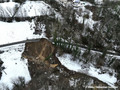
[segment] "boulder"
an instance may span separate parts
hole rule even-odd
[[[33,62],[38,64],[43,63],[48,66],[53,67],[55,67],[59,64],[55,64],[55,61],[53,60],[57,60],[52,58],[56,58],[55,55],[55,47],[51,42],[46,39],[43,38],[41,39],[37,42],[27,42],[25,45],[25,49],[23,53],[22,54],[23,57],[28,59],[28,61],[31,60],[29,61],[33,61]]]

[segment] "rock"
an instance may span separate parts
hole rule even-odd
[[[1,80],[2,72],[5,68],[1,65],[4,63],[0,58],[0,78]]]
[[[55,64],[55,60],[54,62],[55,59],[51,59],[53,60],[50,59],[55,57],[55,47],[51,42],[46,39],[42,38],[43,39],[39,39],[41,40],[37,42],[29,42],[25,44],[25,49],[22,55],[23,57],[29,59],[27,60],[33,61],[38,64],[43,63],[48,66],[53,67],[55,67],[59,64]]]

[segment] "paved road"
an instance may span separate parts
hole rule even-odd
[[[21,41],[10,43],[0,45],[0,47],[4,47],[13,45],[18,44],[29,42],[37,42],[41,39],[39,38],[37,39],[30,39]]]
[[[30,39],[16,42],[5,44],[0,45],[0,47],[4,47],[18,44],[30,42],[37,42],[42,38],[38,38],[36,39]],[[74,46],[75,47],[83,48],[83,49],[87,50],[89,48],[87,46],[78,44],[67,43],[65,42],[61,42],[61,43],[69,45],[69,44]],[[107,49],[106,54],[114,55],[119,56],[120,56],[120,53],[113,51],[112,52],[108,50]],[[94,48],[90,50],[92,50],[92,51],[96,52],[103,53],[103,50]],[[49,41],[54,42],[52,40]]]

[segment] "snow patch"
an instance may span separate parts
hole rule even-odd
[[[74,2],[73,5],[75,7],[83,7],[88,6],[92,6],[92,4],[88,2],[82,1],[76,1],[78,2]]]
[[[0,36],[1,40],[0,41],[0,45],[9,43],[14,42],[25,40],[30,39],[41,38],[45,38],[45,33],[44,35],[45,29],[45,27],[43,27],[42,32],[43,33],[40,37],[40,35],[35,35],[33,34],[35,30],[33,29],[35,28],[34,21],[31,22],[31,23],[27,21],[23,22],[16,22],[10,23],[4,22],[0,22]]]
[[[95,0],[95,3],[98,4],[103,4],[103,0]]]
[[[31,79],[30,74],[28,70],[28,65],[27,67],[28,63],[27,60],[25,60],[21,59],[21,55],[24,49],[25,45],[23,44],[18,44],[20,45],[15,45],[7,47],[1,48],[0,49],[1,50],[5,52],[1,54],[0,53],[0,57],[3,62],[4,62],[2,66],[3,66],[5,67],[4,72],[2,70],[2,76],[0,82],[0,90],[5,90],[5,87],[3,86],[7,86],[10,90],[12,90],[13,86],[13,82],[19,78],[19,77],[23,77],[25,79],[25,83],[28,83]]]
[[[49,5],[42,1],[26,1],[25,3],[21,5],[15,16],[16,17],[31,17],[45,15],[50,15],[51,13],[51,7]]]
[[[93,67],[90,67],[89,73],[91,77],[92,76],[95,77],[102,81],[106,83],[110,86],[114,88],[115,88],[114,84],[115,84],[117,80],[115,76],[113,75],[114,76],[110,76],[110,75],[106,73],[107,74],[98,74],[99,71],[100,70]]]
[[[61,56],[56,55],[61,63],[63,65],[70,70],[71,70],[82,73],[86,74],[93,77],[97,78],[102,81],[106,83],[112,87],[115,88],[114,84],[115,84],[117,80],[114,73],[113,77],[112,75],[111,77],[108,73],[103,74],[99,74],[99,72],[100,70],[95,68],[94,66],[90,65],[89,68],[85,68],[83,69],[82,67],[83,63],[81,62],[79,62],[79,60],[72,61],[73,57],[72,55],[68,54],[64,54]]]
[[[79,3],[81,1],[79,0],[73,0],[74,3]]]
[[[17,6],[18,8],[20,4],[13,2],[7,2],[3,3],[0,3],[0,17],[12,17],[14,15],[16,8]]]
[[[74,4],[74,8],[76,11],[75,16],[76,14],[76,19],[80,24],[84,24],[86,28],[87,27],[89,27],[92,31],[93,29],[93,27],[96,22],[96,21],[93,20],[93,12],[92,12],[84,7],[88,5],[91,6],[93,5],[88,2],[80,1],[80,3]],[[77,8],[76,9],[76,7],[77,7]],[[87,16],[87,17],[86,18],[86,16]]]
[[[14,17],[31,17],[45,15],[49,15],[53,12],[50,5],[49,5],[42,1],[26,1],[26,2],[21,4],[21,6],[19,3],[11,2],[0,3],[0,17],[12,17],[14,14]]]

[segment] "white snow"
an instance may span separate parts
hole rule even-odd
[[[0,57],[4,63],[3,63],[2,67],[3,66],[5,67],[4,72],[2,70],[2,76],[0,82],[0,90],[5,90],[5,87],[3,86],[7,86],[10,90],[12,90],[13,86],[13,81],[14,83],[16,79],[17,80],[19,77],[23,77],[25,78],[25,82],[28,83],[31,79],[28,69],[27,62],[27,60],[25,60],[21,59],[21,55],[24,49],[24,46],[26,45],[22,44],[18,44],[20,45],[15,45],[7,47],[1,48],[0,49],[1,50],[5,51],[4,52],[3,54],[0,54]]]
[[[0,17],[6,17],[8,18],[13,16],[14,14],[14,17],[32,17],[44,15],[49,15],[53,13],[54,13],[56,18],[60,21],[64,20],[63,19],[63,18],[60,13],[56,12],[51,6],[42,1],[27,1],[21,5],[19,3],[11,2],[0,3]]]
[[[92,4],[88,2],[84,1],[77,0],[73,0],[74,3],[73,4],[74,7],[73,7],[76,11],[75,16],[76,14],[76,20],[81,24],[85,23],[84,24],[85,26],[90,28],[92,31],[93,29],[94,24],[96,24],[96,21],[93,20],[93,12],[88,9],[85,8],[85,6],[92,6]],[[60,1],[64,2],[63,1],[65,0],[55,0],[60,3],[64,6],[67,7],[66,3],[65,6],[63,2],[63,5]],[[90,18],[86,18],[83,16],[88,15],[89,17]]]
[[[45,31],[45,25],[42,30],[44,30],[41,32],[43,32],[41,36],[40,35],[36,35],[32,34],[34,33],[34,22],[32,21],[31,23],[27,21],[23,22],[16,22],[10,23],[4,22],[0,22],[0,37],[1,41],[0,39],[0,45],[3,44],[14,42],[25,40],[29,39],[42,38],[43,37],[44,39],[45,35],[44,33]]]
[[[25,44],[18,44],[20,45],[15,45],[7,47],[1,48],[0,49],[1,50],[5,52],[2,54],[0,54],[0,59],[4,62],[3,65],[6,69],[4,70],[5,72],[6,73],[2,72],[2,77],[0,81],[0,90],[4,90],[6,85],[11,90],[12,90],[13,86],[13,82],[19,78],[17,77],[24,77],[26,83],[30,81],[31,79],[28,69],[27,62],[27,60],[25,60],[21,59],[21,55],[24,49]],[[43,24],[41,25],[42,33],[41,35],[35,35],[33,34],[35,25],[34,20],[31,22],[26,21],[22,22],[14,22],[10,23],[4,22],[0,22],[0,45],[4,44],[13,43],[11,42],[16,42],[28,39],[41,38],[46,38],[45,35],[45,25]]]
[[[92,76],[95,77],[102,81],[106,83],[112,87],[115,88],[114,84],[115,84],[117,80],[115,76],[113,75],[114,76],[110,76],[110,75],[106,73],[107,74],[98,74],[99,71],[100,70],[93,67],[90,67],[89,73],[91,77]]]
[[[98,4],[103,4],[103,0],[95,0],[95,3]]]
[[[74,8],[75,7],[83,7],[88,6],[92,6],[92,4],[88,2],[84,1],[79,1],[76,3],[77,2],[73,3]]]
[[[117,80],[115,76],[116,75],[111,76],[107,73],[103,74],[99,74],[99,72],[100,70],[95,68],[94,66],[90,65],[89,68],[85,68],[83,69],[82,67],[83,63],[78,61],[79,60],[72,61],[73,57],[69,54],[64,54],[61,56],[56,55],[61,63],[63,65],[69,69],[70,70],[72,70],[78,72],[84,73],[90,76],[97,78],[102,81],[106,83],[112,87],[115,88],[114,84],[115,84]]]
[[[4,85],[9,87],[11,90],[13,87],[13,82],[20,77],[24,77],[27,84],[31,79],[28,69],[27,62],[27,60],[25,60],[21,59],[21,55],[24,49],[25,44],[19,44],[17,45],[10,46],[8,47],[0,48],[0,50],[6,51],[4,53],[0,54],[0,57],[4,63],[3,65],[5,68],[4,72],[6,73],[2,72],[2,76],[0,82],[0,90],[2,90],[4,89]],[[9,23],[0,21],[0,45],[15,42],[29,39],[38,38],[46,38],[45,35],[45,26],[43,23],[41,26],[42,30],[42,34],[40,35],[34,35],[34,28],[35,26],[34,21],[30,22],[26,21],[22,22],[15,22]],[[110,76],[108,73],[102,74],[97,73],[101,70],[95,68],[94,66],[90,65],[89,68],[84,69],[80,66],[84,63],[77,61],[79,60],[73,61],[72,62],[73,57],[69,54],[65,54],[61,56],[57,56],[62,64],[69,69],[74,71],[84,73],[93,77],[95,77],[113,87],[114,87],[114,85],[117,80],[115,76],[116,75]],[[42,1],[26,1],[19,9],[15,16],[18,17],[30,17],[44,15],[50,15],[52,10],[50,6]],[[83,15],[81,16],[78,15],[80,14],[76,14],[76,19],[77,19],[79,23],[83,23],[83,18],[85,21],[84,20],[85,25],[86,25],[92,29],[93,29],[93,24],[94,26],[95,22],[92,18],[93,13],[90,11],[86,10],[85,6],[87,5],[91,5],[90,3],[86,3],[82,2],[77,5],[81,8],[82,8]],[[16,5],[18,8],[19,4],[17,3],[12,2],[9,2],[5,3],[0,3],[0,16],[8,17],[12,17],[14,14],[16,9]],[[89,19],[84,19],[83,16],[85,15],[86,11],[89,12]],[[56,18],[61,18],[62,20],[62,16],[58,13],[54,11],[55,15],[56,13]],[[102,1],[102,0],[98,0],[100,1]]]
[[[3,3],[0,3],[0,17],[12,17],[15,12],[17,6],[18,8],[19,6],[19,4],[14,2],[7,2]]]
[[[69,69],[70,70],[72,70],[78,72],[81,68],[80,63],[77,62],[77,63],[73,61],[72,60],[72,56],[68,54],[64,54],[63,56],[59,57],[58,58],[62,65],[63,65]]]
[[[7,47],[1,48],[0,49],[1,50],[5,52],[1,54],[0,55],[0,59],[4,62],[3,65],[5,68],[3,72],[2,70],[2,76],[0,82],[0,90],[4,90],[6,86],[11,90],[12,90],[13,86],[13,82],[15,82],[19,77],[23,77],[25,78],[25,82],[28,83],[31,79],[28,69],[27,62],[27,60],[25,60],[21,59],[21,55],[24,49],[25,44],[18,44],[20,45],[15,45]],[[13,43],[11,42],[16,42],[29,39],[42,38],[46,38],[45,33],[46,29],[44,24],[41,24],[41,27],[42,31],[41,35],[35,35],[33,34],[35,30],[35,24],[33,19],[32,22],[25,21],[23,22],[15,22],[15,21],[11,23],[5,22],[0,21],[0,45],[4,44]],[[19,12],[17,12],[16,17],[17,15],[21,17],[21,16],[25,15],[26,17],[31,16],[37,16],[48,14],[50,14],[50,8],[48,8],[48,5],[41,1],[36,2],[28,1],[23,5],[23,6],[19,8]],[[16,4],[17,5],[19,6],[19,4],[13,2],[10,2],[6,3],[2,3],[0,4],[1,14],[0,16],[8,17],[12,17],[12,15],[14,15],[16,7],[15,9]]]
[[[92,31],[93,29],[93,27],[96,22],[96,21],[93,20],[93,12],[88,9],[85,8],[85,6],[90,5],[88,6],[92,6],[92,4],[88,2],[80,1],[80,3],[76,4],[74,4],[74,8],[76,11],[75,16],[76,14],[76,19],[80,24],[84,24],[85,27],[89,27]],[[88,18],[87,18],[83,16],[88,15]],[[76,7],[77,7],[77,8],[76,9]]]
[[[93,29],[94,24],[96,24],[96,20],[95,22],[92,18],[92,13],[91,15],[92,11],[89,15],[89,18],[84,18],[84,15],[80,16],[76,13],[76,20],[81,24],[85,23],[84,24],[85,26],[90,28],[92,31]]]
[[[30,17],[37,16],[46,15],[50,15],[51,13],[51,7],[49,5],[42,1],[26,1],[25,3],[21,5],[15,16],[16,17]]]
[[[85,19],[84,24],[84,26],[85,24],[87,28],[88,26],[92,31],[93,29],[93,27],[96,22],[92,19],[90,17],[89,19]]]
[[[79,0],[73,0],[74,3],[79,3],[81,1]]]
[[[51,9],[50,5],[49,5],[42,1],[26,1],[26,2],[20,5],[19,3],[11,2],[0,3],[0,17],[12,17],[15,13],[15,17],[31,17],[45,15],[50,15],[52,13],[52,9]],[[16,9],[18,8],[18,10]],[[16,11],[17,10],[17,13]]]

